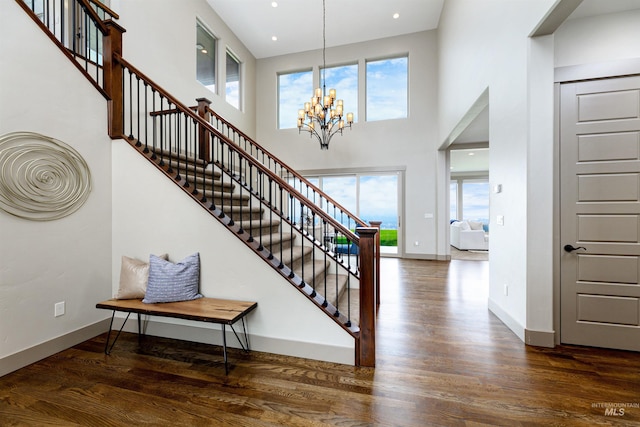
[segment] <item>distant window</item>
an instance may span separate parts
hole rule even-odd
[[[337,95],[337,99],[342,99],[344,102],[344,115],[351,111],[354,115],[354,122],[357,122],[358,100],[358,64],[344,66],[328,67],[324,70],[325,83],[327,92],[331,89],[336,89]],[[322,81],[322,75],[323,71],[321,68],[321,77],[320,81]]]
[[[397,58],[372,61],[367,61],[366,66],[366,121],[373,121],[404,118],[408,117],[408,57],[401,57]]]
[[[240,75],[241,69],[240,62],[234,55],[227,51],[226,56],[226,101],[237,109],[241,109],[240,98]]]
[[[313,85],[312,70],[292,73],[282,74],[278,75],[278,128],[282,129],[297,128],[298,110],[303,108],[305,102],[308,102],[313,94]]]
[[[216,65],[215,60],[216,56],[215,52],[216,48],[216,39],[198,22],[196,26],[197,31],[196,48],[197,80],[214,93],[216,92]]]
[[[469,220],[479,221],[485,224],[489,224],[489,185],[488,181],[482,180],[464,180],[462,184],[462,219]]]
[[[455,219],[462,218],[458,213],[458,182],[453,180],[450,184],[450,219]]]

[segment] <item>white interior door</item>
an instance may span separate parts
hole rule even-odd
[[[640,76],[564,84],[561,86],[560,127],[560,157],[561,243],[563,247],[561,259],[561,341],[565,343],[640,351]]]

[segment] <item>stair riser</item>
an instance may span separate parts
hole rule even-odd
[[[262,234],[274,233],[278,231],[279,227],[279,225],[274,225],[270,226],[266,224],[261,228],[263,229],[260,229],[258,225],[252,226],[250,226],[250,228],[243,227],[245,231],[247,231],[251,233],[257,239],[262,230]]]
[[[292,241],[288,240],[282,242],[277,244],[273,244],[272,246],[269,246],[269,242],[268,238],[264,238],[266,239],[263,239],[263,245],[271,252],[275,255],[279,256],[280,252],[280,250],[285,251],[289,250],[292,244]]]
[[[196,182],[195,184],[192,180],[189,180],[190,184],[196,188],[201,191],[207,191],[212,192],[210,191],[232,194],[234,191],[234,187],[226,184],[222,185],[220,181],[211,181],[204,184]]]
[[[235,221],[258,220],[262,218],[262,212],[249,212],[248,209],[246,211],[238,212],[232,212],[225,209],[225,214],[230,217]]]
[[[175,170],[179,170],[182,175],[188,175],[192,177],[203,177],[211,179],[218,179],[221,175],[220,171],[215,171],[211,169],[207,169],[188,163],[182,161],[178,161],[177,159],[166,156],[162,158],[158,155],[156,155],[156,158],[151,160],[155,160],[159,165],[161,162],[165,165],[169,165]]]
[[[207,200],[214,203],[218,207],[222,209],[231,206],[248,206],[246,200],[238,200],[237,198],[227,197],[222,198],[218,197],[210,198],[212,197],[207,196]]]

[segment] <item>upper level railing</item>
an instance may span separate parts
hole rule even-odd
[[[107,32],[105,21],[119,18],[117,14],[97,0],[15,0],[30,14],[49,36],[74,63],[96,88],[106,97],[104,89],[103,58],[103,39]]]
[[[356,364],[373,367],[375,363],[375,315],[379,292],[379,237],[376,229],[353,215],[293,170],[210,109],[203,99],[195,111],[180,102],[121,57],[123,28],[112,21],[117,15],[97,2],[88,0],[16,0],[30,15],[108,100],[109,133],[112,138],[124,138],[130,141],[185,188],[189,188],[191,196],[220,218],[223,223],[242,238],[319,306],[332,313],[334,319],[356,337]],[[338,289],[339,271],[345,272],[348,282],[353,277],[358,283],[360,301],[356,325],[352,321],[350,304],[340,308],[337,298],[329,304],[326,297],[334,285]],[[294,258],[293,249],[282,244],[287,238],[284,234],[302,236],[302,254],[309,253],[312,261],[299,266],[285,265],[285,260]],[[214,184],[201,172],[189,165],[185,158],[194,154],[205,164],[221,173],[221,182]],[[238,186],[238,198],[227,198],[216,186],[225,184],[225,179]],[[334,245],[336,241],[344,242],[349,248],[345,256],[339,254]],[[317,267],[318,263],[335,270],[333,275]],[[257,220],[253,219],[252,211],[267,212]]]

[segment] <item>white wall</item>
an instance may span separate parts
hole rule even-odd
[[[527,252],[527,240],[538,238],[536,231],[528,229],[528,170],[552,178],[553,164],[532,164],[528,163],[530,113],[533,107],[529,95],[529,72],[536,67],[530,63],[530,42],[528,35],[553,2],[549,1],[519,1],[499,0],[493,1],[449,0],[445,4],[441,19],[439,33],[439,138],[443,141],[485,89],[489,88],[490,128],[490,185],[502,184],[502,192],[491,196],[490,283],[489,306],[517,335],[524,339],[524,330],[527,325],[527,295],[529,283],[527,256],[536,256]],[[545,217],[552,215],[552,194],[543,194],[536,209]],[[496,215],[504,215],[504,227],[496,224]],[[547,327],[550,323],[550,309],[544,313]],[[551,151],[553,139],[548,137],[546,143]],[[553,105],[549,105],[541,111],[552,111]],[[508,296],[504,294],[504,284],[508,284]],[[551,273],[551,265],[543,275]],[[552,307],[552,300],[547,300],[548,307]]]
[[[255,136],[255,60],[251,54],[210,7],[205,0],[155,0],[151,3],[147,0],[112,0],[111,9],[117,12],[121,18],[117,22],[127,30],[123,37],[123,56],[130,62],[179,100],[188,106],[196,105],[195,98],[204,97],[212,101],[212,108],[219,114],[238,127],[249,136]],[[196,80],[196,19],[200,20],[213,34],[218,40],[217,53],[218,94],[213,93]],[[244,95],[242,112],[238,110],[224,100],[224,87],[226,76],[226,51],[228,47],[242,63],[242,90]]]
[[[640,10],[566,21],[553,35],[531,39],[527,36],[553,2],[521,1],[505,1],[477,2],[466,0],[449,0],[445,4],[439,31],[440,89],[439,100],[440,122],[440,138],[444,140],[482,91],[488,87],[490,96],[490,184],[503,184],[503,193],[491,195],[490,287],[489,307],[523,340],[527,332],[543,332],[545,344],[553,344],[548,338],[554,331],[554,311],[553,250],[558,243],[553,235],[554,215],[554,164],[555,160],[553,95],[554,68],[639,58],[640,48],[636,43],[640,30]],[[504,215],[505,227],[495,225],[496,215]],[[504,284],[509,284],[508,296],[504,295]]]
[[[9,356],[89,326],[104,318],[104,314],[95,309],[95,303],[111,295],[111,143],[106,133],[107,108],[104,99],[13,0],[0,0],[0,55],[3,59],[0,69],[0,135],[16,131],[26,131],[44,134],[71,145],[87,161],[92,177],[92,190],[86,203],[76,212],[62,219],[44,222],[36,222],[14,217],[0,210],[0,342],[0,375],[6,372]],[[54,303],[66,301],[66,315],[54,319]],[[22,363],[32,362],[26,355]]]
[[[555,42],[555,66],[560,67],[611,61],[616,61],[640,57],[640,44],[636,41],[640,40],[640,9],[620,13],[610,14],[565,21],[554,34]]]
[[[435,213],[437,184],[434,172],[436,153],[435,149],[438,117],[436,106],[437,84],[436,31],[431,31],[326,49],[327,66],[358,62],[359,68],[359,122],[341,136],[334,136],[328,151],[321,151],[318,142],[310,139],[308,134],[298,135],[298,129],[277,130],[277,73],[297,71],[313,66],[316,80],[322,61],[321,50],[257,60],[257,129],[258,142],[296,170],[338,170],[361,168],[406,168],[405,183],[404,230],[407,244],[406,253],[407,257],[432,258],[437,257],[436,218],[425,219],[424,213]],[[365,61],[409,53],[409,118],[372,122],[365,122]],[[419,246],[414,246],[415,241],[421,242]],[[346,106],[347,112],[352,107]]]

